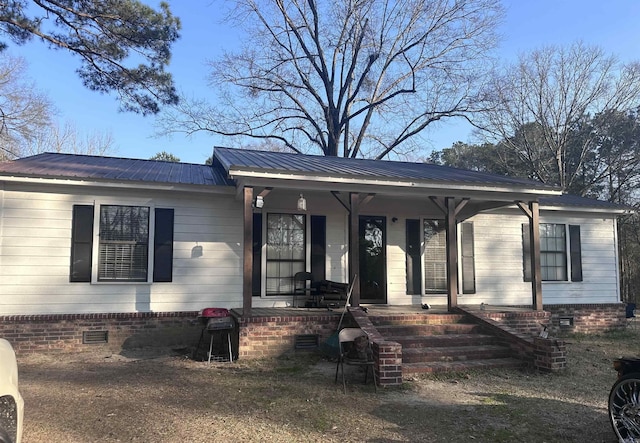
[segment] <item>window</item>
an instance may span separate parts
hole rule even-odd
[[[94,206],[86,205],[75,205],[73,209],[70,282],[91,282],[94,270],[98,282],[150,282],[149,263],[149,253],[153,250],[153,267],[152,282],[172,282],[173,240],[173,225],[174,213],[173,209],[150,208],[145,206],[101,205],[97,211],[98,221],[97,263],[92,263],[94,239]],[[153,221],[153,230],[149,229]]]
[[[569,275],[574,283],[582,280],[580,226],[550,223],[540,223],[539,227],[540,237],[540,272],[542,281],[569,281]],[[531,267],[529,225],[523,223],[523,247],[524,281],[531,281]]]
[[[98,271],[98,281],[147,281],[149,222],[149,207],[102,205],[100,209],[99,242]]]
[[[566,247],[565,224],[554,224],[540,223],[540,251],[541,277],[543,281],[567,281],[567,260]]]
[[[444,221],[440,220],[424,220],[423,228],[424,238],[424,281],[426,293],[442,293],[447,292],[447,280],[446,263],[447,259],[446,238],[446,233],[444,227]]]
[[[294,294],[294,276],[297,272],[306,271],[306,215],[294,214],[268,214],[266,230],[266,295],[283,295]]]
[[[448,289],[447,264],[447,246],[445,224],[445,220],[418,220],[406,219],[406,256],[407,294],[422,294],[421,284],[424,276],[424,293],[446,293]],[[460,224],[460,236],[459,249],[461,261],[460,268],[463,294],[476,293],[474,254],[474,230],[472,222],[465,222]]]

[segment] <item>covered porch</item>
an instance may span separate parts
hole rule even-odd
[[[561,194],[556,188],[536,182],[425,164],[334,158],[216,148],[214,157],[236,183],[236,194],[243,204],[243,317],[253,316],[252,309],[266,306],[283,307],[288,304],[287,285],[291,291],[296,270],[312,273],[316,281],[328,279],[351,284],[355,281],[350,301],[352,308],[365,304],[399,305],[444,304],[450,313],[458,307],[460,294],[474,293],[476,289],[473,244],[473,227],[464,222],[479,214],[501,208],[514,208],[527,222],[530,297],[524,303],[539,312],[543,305],[540,267],[539,198]],[[426,231],[444,245],[443,255],[430,271],[426,262],[425,241]],[[274,233],[286,224],[291,225],[290,232],[301,240],[299,246],[292,246],[289,238],[280,244],[270,243]],[[277,260],[268,255],[282,247],[289,248],[289,258]],[[425,275],[430,272],[437,274],[438,281],[427,286]]]

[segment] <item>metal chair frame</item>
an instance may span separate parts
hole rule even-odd
[[[346,383],[344,371],[344,364],[355,366],[365,367],[365,378],[364,383],[367,384],[369,370],[370,368],[372,374],[375,390],[377,393],[377,384],[374,365],[376,361],[372,358],[355,358],[349,357],[343,345],[344,343],[354,342],[356,338],[363,336],[367,338],[367,356],[372,356],[371,343],[366,333],[361,328],[345,328],[340,331],[338,337],[340,354],[336,368],[335,383],[337,383],[339,370],[341,368],[343,388],[344,393],[346,394]]]

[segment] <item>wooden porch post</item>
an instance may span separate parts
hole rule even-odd
[[[533,309],[537,311],[542,311],[543,307],[541,277],[540,246],[539,219],[539,204],[536,200],[529,202],[529,210],[531,214],[529,226],[531,245],[530,249],[531,259],[532,285],[532,299]]]
[[[447,260],[448,297],[448,310],[450,311],[457,306],[458,280],[458,273],[457,252],[458,248],[457,243],[456,214],[456,207],[455,198],[445,198],[446,213],[445,222],[446,226]]]
[[[356,276],[359,272],[359,193],[350,193],[350,215],[349,238],[349,283],[354,282]],[[356,307],[360,306],[360,284],[356,282],[353,285],[351,296],[351,306]]]
[[[543,310],[542,288],[541,281],[540,246],[539,219],[539,203],[536,201],[530,201],[527,206],[521,202],[515,202],[521,210],[528,217],[529,222],[530,255],[531,269],[532,299],[532,309],[539,311]]]
[[[243,193],[244,198],[243,203],[244,226],[243,247],[243,316],[247,317],[251,317],[252,301],[252,292],[253,250],[253,188],[244,186]]]

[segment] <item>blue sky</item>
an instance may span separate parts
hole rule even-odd
[[[39,89],[46,92],[59,111],[57,117],[63,123],[68,121],[84,132],[111,132],[116,150],[109,155],[137,158],[148,158],[163,150],[178,156],[183,162],[202,163],[211,153],[214,145],[230,146],[228,140],[203,134],[187,138],[181,135],[159,138],[155,137],[154,118],[118,112],[118,104],[114,97],[92,92],[83,87],[75,72],[79,62],[61,51],[51,51],[38,41],[21,47],[10,46],[9,53],[25,57],[29,66],[29,74]],[[617,55],[621,61],[640,60],[640,1],[633,0],[505,0],[506,18],[500,31],[503,36],[500,52],[502,59],[515,60],[518,54],[549,44],[568,45],[578,40],[603,47],[606,52]],[[205,97],[209,94],[206,78],[208,73],[206,61],[212,59],[234,41],[233,32],[221,23],[220,0],[190,0],[186,1],[170,1],[171,9],[182,21],[182,38],[174,47],[172,63],[169,69],[173,73],[178,89],[189,95]],[[462,122],[450,122],[431,127],[427,135],[433,149],[443,149],[458,141],[469,141],[470,128]]]

